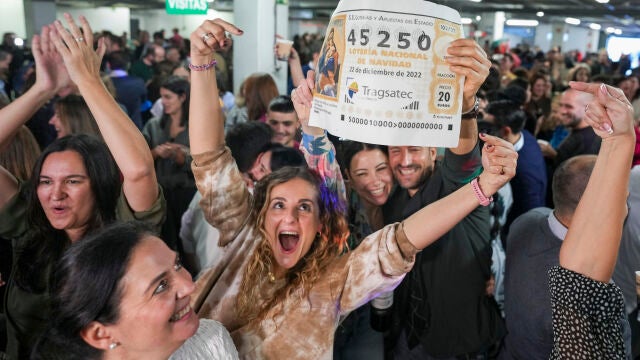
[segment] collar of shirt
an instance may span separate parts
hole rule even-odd
[[[514,144],[514,149],[516,152],[521,150],[524,145],[524,137],[521,132],[520,135],[520,137],[518,141]]]
[[[124,77],[128,75],[126,71],[125,70],[117,69],[115,70],[111,70],[110,74],[109,72],[110,77]]]
[[[551,232],[558,238],[562,240],[564,240],[566,236],[568,229],[568,228],[563,225],[555,216],[553,211],[552,210],[549,214],[548,218],[548,222]]]

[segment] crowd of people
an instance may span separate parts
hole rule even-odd
[[[290,93],[281,95],[271,75],[259,72],[246,77],[235,96],[229,83],[231,40],[244,32],[221,19],[205,21],[185,39],[174,29],[172,38],[142,31],[135,47],[108,33],[94,33],[85,17],[65,19],[46,26],[31,40],[33,63],[23,86],[11,83],[14,74],[0,68],[6,100],[0,114],[0,292],[4,292],[0,324],[0,358],[19,359],[523,359],[565,358],[634,359],[640,356],[640,331],[635,274],[640,268],[640,166],[640,97],[638,73],[603,56],[567,56],[558,49],[536,53],[520,47],[507,51],[486,49],[470,38],[454,40],[447,49],[450,71],[464,76],[461,128],[458,147],[383,146],[340,139],[308,123],[314,92],[333,91],[322,75],[343,60],[332,54],[330,64],[319,64],[323,40],[315,36],[297,36],[289,59]],[[380,309],[373,299],[393,299],[391,307]]]

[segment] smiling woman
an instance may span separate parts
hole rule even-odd
[[[435,241],[498,189],[514,175],[517,155],[510,143],[486,135],[483,163],[485,171],[477,180],[447,197],[424,208],[399,224],[391,224],[367,236],[354,251],[344,252],[349,234],[344,207],[337,193],[329,188],[333,179],[320,177],[313,169],[284,167],[260,179],[251,195],[223,139],[224,130],[219,103],[210,101],[212,95],[218,92],[212,68],[192,73],[189,127],[191,148],[194,159],[192,167],[202,199],[200,205],[207,221],[220,230],[217,260],[198,278],[193,306],[199,317],[219,320],[229,330],[242,358],[269,359],[316,359],[331,358],[335,329],[341,318],[379,294],[394,289],[413,265],[417,252]],[[215,50],[230,43],[225,38],[225,31],[238,36],[243,32],[221,19],[206,21],[191,34],[191,59],[195,66],[211,63]],[[325,144],[324,130],[305,126],[311,102],[300,104],[293,100],[306,137],[315,138],[306,150],[312,155]],[[367,190],[372,202],[379,202],[378,195],[388,190],[378,183]],[[325,173],[327,160],[312,157],[309,166]],[[294,92],[304,91],[310,96],[313,86],[307,78],[307,83],[298,87]],[[389,177],[389,169],[378,168],[381,158],[374,165]],[[205,40],[200,34],[213,34]]]
[[[102,85],[98,69],[105,46],[101,41],[97,51],[92,50],[92,32],[85,18],[80,18],[85,41],[78,41],[80,30],[71,17],[66,15],[71,31],[64,29],[60,23],[44,27],[40,36],[35,35],[32,44],[36,67],[36,83],[18,99],[0,111],[0,145],[4,145],[31,115],[72,81],[77,85],[105,140],[85,134],[64,136],[54,142],[44,150],[37,160],[30,178],[24,184],[0,166],[0,237],[13,240],[15,262],[8,282],[4,312],[7,316],[7,352],[10,358],[21,359],[28,357],[35,340],[41,333],[50,315],[50,283],[55,263],[72,243],[118,219],[146,221],[158,229],[164,217],[164,200],[156,179],[152,157],[144,138]]]
[[[130,222],[107,226],[97,233],[71,246],[57,265],[52,288],[52,317],[48,329],[38,342],[30,359],[168,359],[193,359],[197,358],[216,359],[237,359],[237,353],[227,331],[219,323],[209,320],[199,321],[189,304],[190,296],[194,289],[194,285],[188,272],[183,268],[178,255],[167,247],[163,241],[153,235],[142,223]]]

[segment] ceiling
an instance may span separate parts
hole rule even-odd
[[[543,22],[556,21],[562,21],[568,16],[580,19],[584,25],[594,22],[602,25],[602,29],[609,27],[621,28],[624,36],[640,36],[640,0],[611,0],[606,4],[599,3],[595,0],[486,0],[479,2],[467,0],[437,0],[436,2],[459,10],[462,15],[474,17],[482,13],[498,11],[505,11],[514,18],[537,19]],[[308,17],[310,13],[313,19],[328,19],[339,0],[289,0],[290,15],[295,19],[300,14],[306,14],[300,17]],[[165,0],[51,0],[58,4],[76,7],[124,6],[133,9],[165,8]],[[231,11],[233,7],[233,0],[215,0],[210,7],[222,11]],[[537,18],[535,14],[539,11],[545,12],[544,18]],[[248,0],[234,0],[236,1],[250,1]]]

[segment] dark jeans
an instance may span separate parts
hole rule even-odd
[[[640,360],[640,322],[638,316],[639,308],[635,308],[637,309],[630,314],[628,319],[631,331],[632,347],[632,359]]]
[[[355,310],[340,324],[335,333],[333,357],[334,360],[367,359],[365,360],[383,360],[384,356],[384,343],[383,334],[372,329],[370,325],[370,305],[366,304]]]
[[[394,359],[399,360],[488,360],[490,358],[486,352],[481,352],[477,353],[460,355],[451,357],[440,358],[429,355],[421,344],[420,344],[409,350],[406,333],[403,330],[398,339],[394,351]]]

